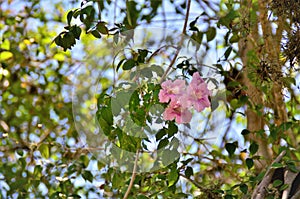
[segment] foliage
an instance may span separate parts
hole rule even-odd
[[[269,4],[264,1],[234,1],[230,0],[210,1],[175,1],[171,0],[119,1],[38,1],[10,0],[6,2],[0,1],[0,38],[0,138],[0,198],[7,198],[229,198],[245,198],[256,197],[260,190],[265,198],[281,198],[284,191],[293,195],[297,194],[299,171],[299,69],[299,1],[287,1],[272,0]],[[177,89],[181,92],[188,86],[198,103],[206,103],[198,110],[191,113],[203,127],[195,129],[192,123],[182,122],[162,116],[168,108],[179,109],[171,102],[160,98],[164,89],[170,94]],[[135,34],[140,28],[159,27],[172,33],[163,38],[166,45],[154,48],[160,29],[155,29],[156,40],[150,40],[151,36],[146,36],[148,48],[136,48]],[[180,54],[189,46],[196,53],[191,57]],[[169,90],[165,88],[166,82],[184,82],[181,87],[174,84]],[[216,58],[207,64],[200,62],[213,53]],[[193,78],[200,75],[201,89],[195,86]],[[189,103],[191,99],[177,97],[169,98]],[[210,141],[209,135],[217,133],[218,140]],[[216,116],[225,115],[224,121],[220,122]],[[206,85],[211,89],[211,93],[206,93]],[[288,172],[293,178],[286,178]],[[91,105],[97,106],[95,111]],[[205,68],[214,73],[208,73]]]

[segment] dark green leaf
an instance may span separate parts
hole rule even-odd
[[[254,142],[250,145],[249,150],[251,155],[253,155],[257,152],[259,147],[257,143]]]
[[[213,40],[215,38],[216,34],[216,28],[212,27],[211,27],[207,30],[206,35],[206,37],[208,42]]]
[[[250,131],[247,129],[243,129],[241,133],[243,136],[250,134]]]
[[[82,177],[86,180],[90,181],[88,182],[93,182],[93,176],[91,172],[87,170],[84,170],[83,174],[82,172]]]
[[[181,160],[182,164],[186,165],[193,160],[193,158],[189,158],[186,160],[182,161]]]
[[[137,199],[148,199],[150,198],[144,195],[139,195],[138,194]]]
[[[107,26],[106,28],[106,23],[104,22],[99,22],[96,27],[97,27],[97,30],[102,34],[108,34],[109,32]]]
[[[225,60],[227,60],[232,50],[232,47],[231,46],[227,48],[224,54]]]
[[[229,153],[229,156],[232,156],[234,153],[237,147],[235,143],[226,143],[225,146],[226,151]]]
[[[253,159],[249,158],[247,158],[246,161],[247,168],[250,169],[254,166],[254,162]]]
[[[240,187],[240,189],[243,194],[247,194],[248,190],[248,186],[245,184],[241,184]]]
[[[73,30],[71,30],[74,35],[75,38],[78,39],[79,39],[82,31],[81,28],[76,25],[74,25],[72,29]]]
[[[126,59],[125,58],[121,60],[118,64],[116,68],[116,71],[118,71],[121,66]]]
[[[168,129],[168,136],[169,138],[176,134],[178,132],[178,128],[176,124],[173,122],[169,122]]]
[[[156,137],[156,141],[160,140],[161,138],[167,134],[166,129],[164,128],[162,129],[160,129],[155,136]]]
[[[98,30],[93,30],[92,32],[91,30],[91,34],[96,38],[99,38],[100,40],[101,36],[101,35]]]
[[[193,168],[189,166],[188,166],[185,171],[185,176],[189,178],[191,178],[189,177],[194,175]]]
[[[123,65],[123,70],[129,70],[133,68],[133,66],[134,68],[136,64],[134,60],[132,59],[128,59]]]
[[[169,142],[168,138],[167,138],[160,140],[160,141],[158,145],[157,150],[159,150],[165,147],[169,144]]]
[[[67,15],[67,22],[69,26],[70,26],[73,15],[74,11],[73,13],[73,10],[70,10]]]

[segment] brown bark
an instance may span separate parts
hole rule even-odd
[[[258,171],[259,171],[265,168],[267,164],[271,161],[272,157],[272,152],[269,148],[268,143],[266,139],[267,136],[263,134],[263,135],[256,133],[258,131],[264,129],[264,122],[263,115],[256,112],[258,111],[254,111],[253,108],[258,105],[264,106],[263,96],[263,92],[258,88],[254,84],[249,78],[250,71],[249,66],[248,56],[247,55],[249,51],[255,51],[255,53],[259,53],[260,49],[256,43],[259,38],[258,27],[257,29],[258,24],[256,23],[251,27],[250,24],[248,17],[250,14],[250,9],[252,4],[250,0],[246,1],[242,1],[241,9],[244,14],[245,19],[241,19],[249,23],[247,26],[248,30],[247,29],[248,33],[246,37],[240,40],[239,45],[239,53],[242,60],[243,66],[242,84],[247,87],[246,93],[251,103],[252,107],[248,106],[246,112],[247,122],[247,126],[248,130],[252,132],[249,136],[249,141],[254,141],[259,145],[259,149],[257,154],[264,158],[258,161],[255,161],[255,165]]]

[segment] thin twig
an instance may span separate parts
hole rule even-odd
[[[170,64],[167,69],[163,75],[161,79],[161,82],[164,81],[165,77],[167,76],[175,62],[178,56],[181,49],[181,44],[182,46],[184,36],[186,33],[186,29],[189,16],[191,1],[192,0],[188,0],[187,6],[187,10],[185,18],[184,27],[183,25],[182,35],[179,45],[179,47],[178,47],[176,52]]]
[[[136,176],[136,172],[138,160],[139,154],[139,149],[137,149],[136,154],[134,165],[132,174],[130,182],[126,192],[123,198],[123,199],[127,199],[129,195],[131,190],[134,183],[134,181]]]

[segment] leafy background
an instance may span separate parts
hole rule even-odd
[[[291,196],[297,192],[299,149],[299,82],[298,78],[299,40],[299,1],[230,1],[107,1],[92,1],[87,3],[74,1],[26,1],[10,0],[0,2],[0,64],[0,102],[0,157],[0,194],[2,198],[127,198],[248,198],[257,193],[257,184],[265,179],[265,174],[273,178],[265,185],[263,195],[269,198],[279,198],[287,189]],[[133,174],[115,169],[104,164],[89,153],[90,149],[82,145],[79,134],[75,127],[72,111],[72,85],[77,82],[74,75],[79,67],[99,70],[102,78],[100,82],[102,91],[116,85],[115,79],[108,75],[116,70],[101,63],[101,57],[107,53],[107,49],[98,47],[113,33],[117,35],[127,30],[151,26],[155,26],[181,31],[197,42],[215,57],[214,66],[218,68],[226,87],[226,122],[220,135],[222,143],[207,146],[206,139],[195,138],[192,145],[174,163],[153,172]],[[169,122],[165,129],[155,135],[161,147],[166,147],[169,138],[173,139],[178,130],[175,122]],[[118,72],[118,79],[131,79],[126,70],[134,70],[135,63],[126,59]],[[179,71],[187,72],[191,69],[187,63],[178,62],[175,66]],[[294,178],[290,181],[282,177],[281,171],[292,171]],[[124,142],[122,147],[135,151],[139,144],[134,145]],[[100,105],[110,98],[100,94],[97,100]],[[158,91],[159,87],[148,85],[151,95]],[[136,53],[142,63],[146,51]],[[277,161],[271,163],[283,151],[287,153]],[[125,134],[119,133],[119,143]],[[107,123],[110,117],[103,117]],[[114,128],[110,123],[107,128]],[[185,21],[188,27],[183,28]],[[103,60],[108,63],[113,60]]]

